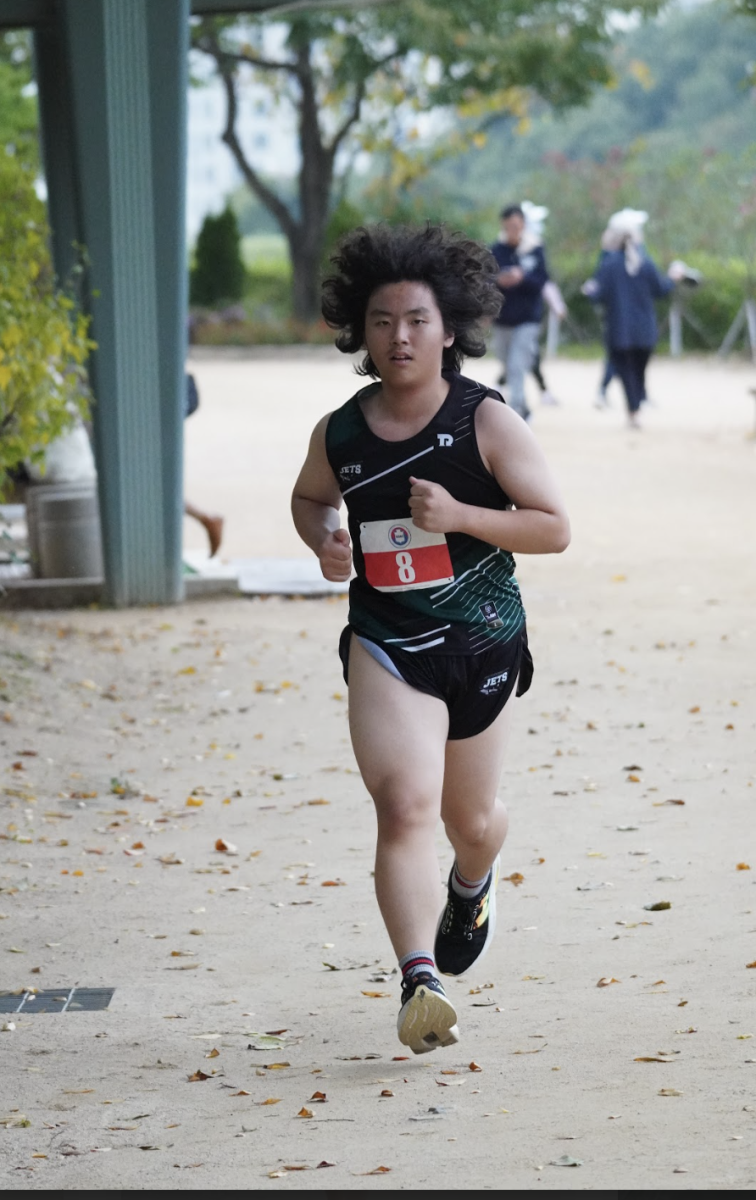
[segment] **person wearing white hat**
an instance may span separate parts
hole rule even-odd
[[[640,428],[638,413],[646,394],[645,373],[658,338],[654,301],[669,292],[685,275],[684,264],[677,261],[671,264],[666,274],[661,273],[644,248],[643,228],[648,218],[645,211],[626,208],[611,215],[601,241],[603,254],[595,274],[583,287],[584,294],[603,306],[606,326],[605,334],[608,356],[622,382],[626,397],[629,426]]]

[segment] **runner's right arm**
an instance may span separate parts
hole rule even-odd
[[[292,501],[292,515],[298,534],[318,557],[323,577],[334,582],[347,582],[351,576],[352,558],[349,535],[341,526],[339,512],[342,502],[340,489],[327,458],[325,443],[325,431],[331,414],[327,414],[316,426],[311,437],[307,455],[293,490]]]

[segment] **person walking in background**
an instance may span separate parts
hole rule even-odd
[[[645,372],[658,339],[658,331],[654,301],[668,293],[685,275],[685,265],[677,261],[671,264],[666,275],[661,273],[643,247],[643,228],[649,214],[639,210],[625,209],[612,215],[602,238],[602,255],[595,275],[583,285],[583,292],[594,302],[601,304],[604,312],[607,357],[622,382],[626,398],[629,427],[639,429],[639,408],[646,395]]]
[[[183,510],[186,515],[201,524],[207,533],[209,546],[209,557],[213,558],[220,548],[223,532],[224,520],[223,516],[207,513],[188,501],[184,500]],[[195,378],[192,374],[186,372],[186,388],[184,418],[191,416],[199,406],[199,394]]]
[[[544,310],[543,289],[549,278],[543,248],[535,237],[526,234],[526,221],[523,206],[511,203],[500,213],[501,231],[499,239],[491,248],[499,269],[496,280],[503,297],[502,308],[494,321],[492,333],[492,350],[502,364],[507,383],[510,407],[526,420],[531,416],[525,393],[525,378],[537,360],[540,325]]]

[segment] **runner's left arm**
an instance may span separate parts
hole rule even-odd
[[[461,532],[513,553],[560,553],[570,542],[570,526],[565,507],[544,455],[532,432],[519,415],[499,401],[487,397],[476,410],[476,432],[480,451],[484,462],[515,507],[509,510],[483,508],[458,502],[440,485],[413,477],[410,504],[413,519],[420,528],[432,532]]]

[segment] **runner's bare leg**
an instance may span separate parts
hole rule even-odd
[[[488,728],[476,736],[447,742],[441,815],[445,825],[447,835],[455,851],[458,868],[463,877],[470,880],[479,880],[487,874],[506,837],[508,825],[506,808],[497,795],[515,699],[515,688],[502,711]]]
[[[448,722],[447,708],[441,700],[418,691],[392,675],[352,637],[349,664],[349,714],[352,743],[362,778],[375,803],[378,825],[375,874],[375,887],[379,907],[397,958],[416,950],[432,948],[443,898],[435,835],[440,812]]]

